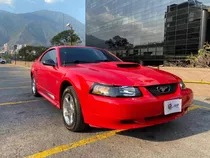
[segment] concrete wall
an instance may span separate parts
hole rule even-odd
[[[210,69],[200,68],[186,68],[170,67],[160,67],[160,70],[163,70],[174,74],[180,77],[184,80],[189,80],[202,81],[200,80],[209,81],[210,83]]]
[[[160,69],[174,74],[178,76],[184,80],[187,81],[199,81],[204,80],[202,81],[210,82],[210,69],[198,68],[186,68],[168,67],[161,67]],[[186,83],[186,86],[192,89],[196,97],[197,96],[203,96],[210,97],[210,85],[202,84]]]

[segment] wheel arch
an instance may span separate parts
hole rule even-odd
[[[61,109],[62,108],[61,101],[64,90],[69,86],[73,86],[72,85],[70,81],[65,79],[66,80],[63,80],[60,86],[59,93],[59,108]]]
[[[62,109],[62,95],[64,91],[68,86],[72,86],[74,89],[80,102],[81,108],[82,108],[82,112],[84,113],[84,109],[82,107],[83,94],[86,88],[85,83],[84,85],[84,80],[80,78],[80,77],[76,75],[72,75],[72,76],[65,77],[61,82],[59,89],[59,108]]]

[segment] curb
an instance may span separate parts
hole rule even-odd
[[[199,81],[195,81],[188,80],[184,81],[184,83],[188,83],[199,84],[203,84],[210,85],[210,82],[202,81],[204,80]]]

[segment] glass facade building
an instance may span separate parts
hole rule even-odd
[[[199,1],[195,0],[120,0],[86,0],[86,45],[109,49],[122,59],[130,61],[142,61],[145,63],[156,62],[156,63],[165,61],[163,60],[182,58],[192,53],[197,53],[199,48],[208,40],[210,39],[209,30],[210,20],[210,6],[210,0],[203,0]]]

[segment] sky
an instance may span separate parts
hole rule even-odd
[[[85,0],[0,0],[0,10],[3,10],[15,13],[24,13],[31,12],[39,10],[49,10],[62,12],[71,16],[83,23],[85,24]]]

